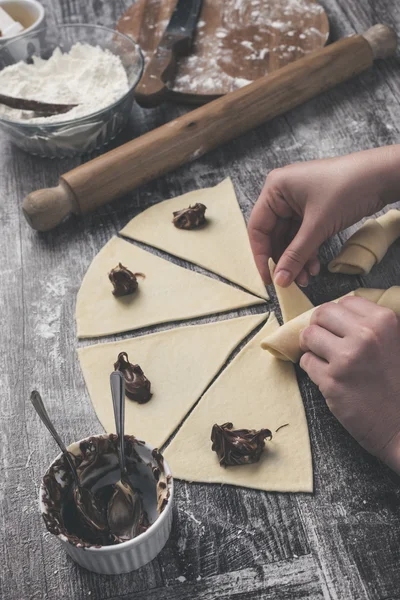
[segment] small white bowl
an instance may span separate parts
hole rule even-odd
[[[24,30],[15,35],[0,37],[0,45],[4,44],[17,37],[21,37],[38,29],[43,25],[45,17],[45,11],[42,5],[35,0],[0,0],[0,7],[4,9],[14,20],[20,22],[24,29]]]
[[[165,507],[146,531],[131,540],[116,545],[106,546],[85,546],[79,543],[72,542],[62,533],[58,532],[56,512],[50,494],[64,493],[70,487],[71,481],[70,469],[65,464],[63,454],[58,455],[49,467],[40,486],[39,499],[39,508],[48,530],[58,538],[70,556],[81,566],[96,573],[111,575],[130,572],[139,568],[154,559],[162,549],[168,540],[172,526],[173,504],[173,481],[171,472],[167,463],[163,458],[160,468],[160,461],[155,458],[153,447],[130,436],[125,436],[125,444],[130,443],[141,459],[140,469],[148,468],[148,472],[153,476],[154,468],[161,471],[161,480],[166,482],[167,498]],[[116,439],[115,435],[100,434],[86,438],[69,446],[68,450],[74,457],[82,455],[81,447],[87,447],[94,440]],[[45,481],[47,476],[54,477],[57,485],[50,490]],[[115,468],[118,468],[118,459],[115,453]]]

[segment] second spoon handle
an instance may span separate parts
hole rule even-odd
[[[69,464],[70,467],[77,485],[80,486],[79,479],[76,468],[66,447],[55,428],[49,417],[40,394],[36,390],[32,391],[30,399],[37,413],[48,430],[60,448]]]
[[[110,382],[113,402],[116,431],[118,436],[119,448],[119,460],[122,475],[126,472],[124,444],[124,430],[125,408],[125,381],[123,375],[118,371],[114,371],[110,376]]]

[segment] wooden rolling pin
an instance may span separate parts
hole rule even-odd
[[[363,34],[346,38],[334,43],[250,84],[196,109],[61,176],[58,187],[34,191],[24,199],[23,210],[30,225],[36,230],[45,231],[54,227],[71,214],[85,214],[125,194],[132,189],[201,156],[210,150],[228,141],[273,117],[280,115],[325,91],[371,67],[375,59],[385,58],[395,53],[397,45],[396,33],[386,25],[376,25]]]

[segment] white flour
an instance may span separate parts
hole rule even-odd
[[[4,68],[0,73],[0,89],[3,94],[20,98],[52,103],[79,104],[67,113],[44,117],[35,117],[33,112],[13,109],[0,104],[0,117],[32,123],[47,123],[63,121],[88,115],[106,107],[122,97],[129,89],[128,79],[120,58],[108,50],[86,44],[76,43],[68,53],[63,54],[58,47],[47,61],[37,57],[33,57],[33,65],[22,62]]]

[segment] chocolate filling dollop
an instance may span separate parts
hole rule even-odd
[[[255,430],[241,429],[233,430],[233,423],[226,423],[221,425],[214,424],[211,431],[212,450],[216,452],[221,466],[231,466],[249,464],[258,462],[264,449],[265,443],[265,439],[272,440],[272,432],[268,429]]]
[[[135,365],[130,363],[126,352],[119,353],[117,361],[114,365],[114,369],[121,372],[124,377],[125,383],[125,392],[127,397],[141,404],[143,404],[149,401],[152,395],[151,390],[151,382],[147,379],[139,365]]]
[[[173,219],[172,221],[175,227],[188,230],[193,229],[200,227],[204,225],[206,221],[205,216],[205,212],[207,208],[204,204],[196,203],[193,207],[191,206],[182,210],[173,212]]]
[[[145,277],[145,275],[141,273],[133,273],[119,262],[118,266],[111,270],[108,276],[114,288],[112,292],[114,296],[119,297],[131,294],[137,291],[138,285],[137,277]]]

